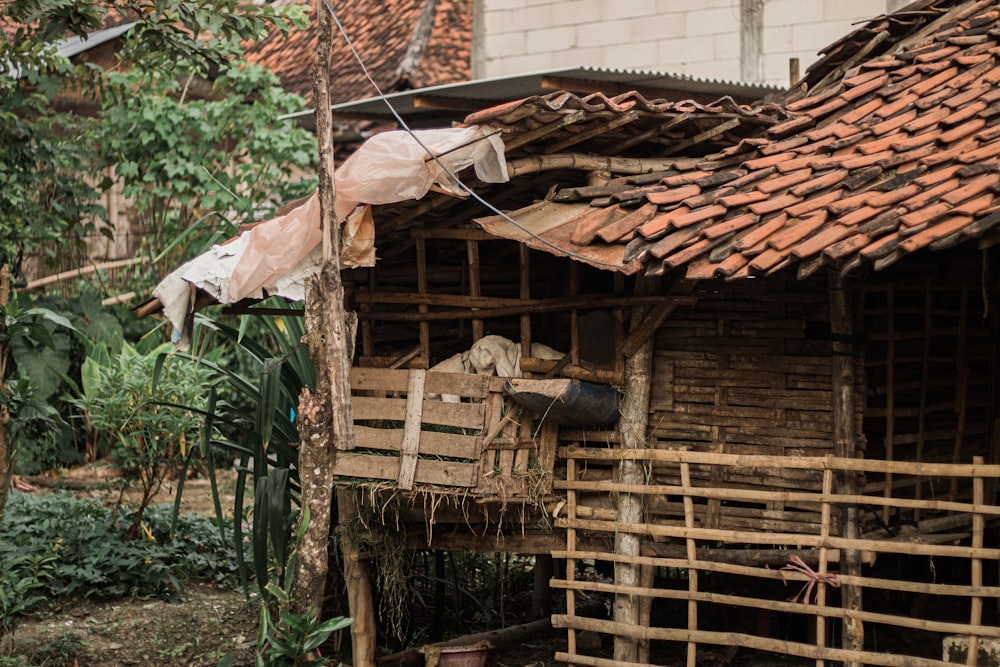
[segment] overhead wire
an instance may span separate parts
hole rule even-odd
[[[623,268],[623,264],[614,264],[587,257],[556,245],[527,228],[502,211],[469,187],[423,143],[398,112],[383,92],[370,73],[363,59],[355,46],[353,41],[340,20],[330,0],[323,0],[334,22],[365,76],[397,122],[410,136],[442,169],[450,179],[475,200],[486,208],[538,242],[562,255],[567,256],[588,264],[618,270]]]

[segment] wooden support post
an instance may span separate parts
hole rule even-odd
[[[469,294],[472,298],[481,296],[481,271],[479,247],[478,241],[470,238],[467,242],[467,251],[469,270]],[[473,340],[478,340],[482,338],[484,334],[484,325],[482,319],[472,319],[472,328]]]
[[[426,240],[424,236],[418,235],[415,242],[416,246],[417,265],[416,269],[418,285],[418,294],[422,297],[427,294],[428,288],[426,249]],[[425,318],[421,318],[418,325],[419,331],[419,343],[422,357],[430,364],[430,332],[429,323]],[[419,314],[426,314],[429,310],[428,305],[421,301],[418,306]]]
[[[317,375],[317,394],[304,390],[300,398],[301,436],[299,451],[300,497],[303,508],[308,508],[309,523],[299,544],[292,586],[292,608],[295,613],[321,615],[328,571],[333,479],[333,473],[337,449],[353,450],[354,436],[349,374],[352,361],[355,330],[349,325],[340,273],[340,245],[339,222],[335,217],[335,193],[331,103],[329,88],[332,47],[332,18],[323,0],[317,0],[318,38],[312,71],[317,132],[320,221],[324,262],[321,271],[306,282],[306,338]],[[373,651],[369,663],[355,662],[356,667],[373,667]]]
[[[553,575],[553,559],[551,555],[543,554],[535,557],[533,576],[533,590],[531,616],[531,620],[536,620],[550,616],[551,612],[551,598],[550,581]]]
[[[646,447],[652,361],[653,336],[651,336],[624,362],[625,383],[621,405],[620,431],[622,449],[642,449]],[[644,521],[643,495],[630,493],[620,493],[617,501],[618,521],[628,524],[638,524]],[[619,593],[614,600],[614,622],[634,626],[640,624],[640,602],[636,595]],[[621,662],[638,662],[639,644],[637,637],[616,635],[614,645],[614,660]],[[635,563],[618,562],[615,566],[615,584],[622,587],[638,587],[641,581],[640,566]],[[639,485],[646,483],[646,474],[641,462],[630,459],[620,462],[618,482]],[[633,556],[640,555],[640,537],[633,533],[622,531],[615,536],[615,553]],[[636,279],[635,294],[644,296],[658,294],[660,286],[659,280],[641,276]],[[631,319],[631,328],[635,329],[643,322],[649,309],[645,307],[634,307]]]
[[[852,339],[854,331],[854,300],[839,273],[830,277],[830,320],[833,339],[832,348],[832,387],[834,455],[845,458],[855,458],[857,453],[855,355]],[[843,647],[850,650],[861,651],[864,645],[863,621],[851,613],[862,610],[862,590],[860,586],[845,584],[842,588],[842,605],[847,613],[843,622]],[[860,538],[859,512],[856,505],[848,505],[845,509],[841,526],[842,536],[851,539]],[[856,577],[861,575],[861,553],[856,549],[844,550],[841,562],[843,573]],[[845,471],[837,477],[837,494],[855,495],[857,491],[856,472]],[[848,661],[848,667],[861,666],[860,662]]]
[[[352,530],[342,530],[340,535],[344,567],[344,577],[348,596],[349,614],[354,619],[350,627],[352,640],[352,666],[357,667],[374,667],[376,647],[376,616],[371,585],[370,562],[363,554]],[[342,527],[350,525],[358,513],[352,489],[339,488],[337,492],[339,515],[339,522]]]
[[[975,513],[973,517],[972,532],[972,548],[979,551],[984,545],[985,519],[982,513]],[[983,585],[983,563],[980,557],[974,556],[971,563],[971,571],[970,582],[974,590],[981,590]],[[981,624],[983,611],[983,598],[979,595],[975,595],[970,602],[970,625],[977,626]],[[973,502],[977,507],[981,507],[985,501],[985,486],[983,477],[973,477]],[[978,635],[969,635],[966,665],[976,665],[978,661],[979,639]],[[981,456],[974,456],[973,464],[979,466],[983,465],[985,459]]]

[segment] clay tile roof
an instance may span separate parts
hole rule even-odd
[[[993,199],[1000,191],[1000,93],[1000,0],[919,0],[893,15],[877,17],[827,48],[799,85],[770,107],[736,109],[710,105],[689,110],[632,96],[628,100],[560,98],[561,115],[553,115],[556,98],[524,100],[474,115],[468,121],[502,126],[507,141],[536,155],[544,155],[547,140],[519,141],[519,134],[538,131],[540,121],[570,132],[566,109],[614,115],[623,104],[644,114],[643,122],[608,136],[606,150],[639,145],[640,135],[659,144],[661,155],[681,158],[658,168],[654,178],[617,175],[588,197],[587,188],[551,188],[550,206],[580,206],[581,216],[593,216],[593,209],[616,203],[625,212],[574,250],[577,258],[588,261],[588,248],[619,261],[618,270],[654,274],[680,269],[690,278],[738,278],[794,269],[801,278],[826,266],[844,272],[867,266],[880,270],[915,252],[941,249],[1000,232],[1000,218]],[[479,220],[489,231],[503,235],[505,223],[497,217]],[[707,141],[715,152],[700,158],[684,157]],[[514,150],[507,157],[515,165],[521,154]],[[738,131],[724,124],[737,120]]]
[[[472,0],[354,0],[344,6],[337,16],[378,86],[386,93],[464,81],[470,79]],[[311,11],[310,26],[304,30],[293,29],[287,37],[275,29],[262,41],[248,45],[245,56],[249,62],[267,67],[276,73],[285,89],[298,94],[308,101],[312,98],[311,69],[315,54],[317,35],[317,23]],[[335,27],[331,74],[331,97],[334,104],[370,97],[376,94],[346,42]],[[423,11],[434,12],[423,17],[432,23],[429,35],[417,29]]]

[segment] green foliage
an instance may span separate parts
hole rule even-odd
[[[284,583],[282,587],[271,581],[266,585],[267,597],[273,610],[265,603],[261,605],[255,667],[321,667],[327,663],[326,658],[319,654],[318,649],[333,632],[346,628],[353,620],[349,618],[336,617],[320,623],[318,613],[312,609],[303,614],[297,614],[292,611],[291,591],[297,553],[295,547],[288,553],[288,560],[284,563],[283,576],[278,580]],[[307,508],[292,547],[298,546],[310,521]]]
[[[198,221],[230,219],[234,225],[267,213],[272,202],[295,198],[302,189],[290,171],[310,167],[313,157],[310,134],[276,118],[285,112],[304,108],[301,99],[283,93],[272,74],[237,64],[244,41],[262,38],[272,24],[282,31],[308,24],[305,6],[253,5],[231,0],[14,0],[0,4],[0,21],[17,29],[12,38],[0,40],[0,211],[0,264],[10,264],[17,273],[22,258],[43,252],[52,260],[85,261],[84,237],[97,231],[97,223],[107,216],[99,198],[114,183],[109,168],[117,164],[128,196],[136,196],[149,239],[144,251],[152,257],[171,239]],[[56,53],[54,42],[70,35],[81,36],[105,26],[111,11],[114,17],[139,17],[134,27],[122,36],[121,62],[108,73],[92,62],[75,65]],[[77,99],[105,102],[105,108],[92,118],[65,111],[53,104],[56,95],[68,93]],[[203,86],[222,73],[209,97],[185,109],[191,83]],[[204,223],[186,245],[200,252],[213,238],[213,227]],[[133,279],[130,287],[144,287]]]
[[[175,264],[192,253],[235,234],[238,224],[268,216],[280,203],[303,196],[314,188],[313,181],[296,175],[313,164],[313,139],[308,132],[276,117],[302,107],[302,99],[282,91],[274,74],[265,69],[238,63],[224,67],[224,74],[214,84],[220,99],[189,99],[189,79],[179,80],[173,71],[166,73],[134,70],[107,74],[104,121],[91,137],[106,164],[114,164],[124,187],[122,192],[144,216],[143,253]]]
[[[229,585],[236,582],[236,555],[232,547],[219,541],[216,527],[210,522],[192,515],[179,516],[172,532],[173,515],[169,506],[152,506],[145,515],[151,539],[127,540],[127,531],[117,519],[127,524],[132,520],[131,510],[118,517],[94,501],[84,501],[57,494],[36,497],[12,492],[4,520],[0,524],[0,634],[11,627],[19,615],[36,608],[44,601],[54,603],[73,596],[107,599],[130,596],[175,599],[185,582],[206,581]]]
[[[315,374],[306,348],[301,341],[304,331],[304,318],[291,315],[287,317],[253,318],[254,335],[247,335],[243,329],[250,328],[249,318],[244,319],[245,326],[239,329],[200,316],[196,319],[195,336],[199,343],[195,348],[230,346],[224,364],[210,360],[201,352],[190,357],[220,378],[204,413],[206,421],[203,435],[216,431],[226,435],[222,439],[202,442],[204,450],[224,449],[236,457],[238,475],[234,492],[234,515],[242,516],[248,485],[253,484],[251,536],[254,547],[252,564],[262,599],[267,599],[271,571],[277,571],[279,580],[283,577],[297,512],[295,505],[298,501],[297,451],[298,435],[294,414],[302,388],[315,388]],[[248,564],[240,563],[243,582],[250,581]],[[239,543],[245,538],[238,523],[233,539]]]
[[[170,344],[165,344],[144,355],[140,354],[130,344],[123,344],[120,354],[111,359],[103,345],[96,345],[81,369],[83,396],[73,402],[83,411],[91,435],[95,442],[106,443],[113,459],[129,473],[137,477],[142,495],[131,532],[133,537],[138,535],[144,511],[159,489],[168,472],[182,463],[197,446],[201,417],[192,410],[202,410],[206,400],[203,387],[210,375],[204,368],[172,353]]]

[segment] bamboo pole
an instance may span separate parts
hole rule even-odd
[[[967,287],[963,282],[960,300],[959,317],[960,318],[955,363],[955,409],[957,417],[952,457],[952,462],[957,463],[962,457],[962,451],[966,426],[969,374],[966,364],[966,345],[968,305],[968,291]],[[949,500],[956,500],[958,496],[958,478],[952,476],[949,491]]]
[[[126,267],[149,261],[148,258],[138,257],[91,264],[92,265],[59,273],[54,275],[48,276],[28,282],[24,289],[30,291],[55,283],[70,279],[81,277],[99,271]]]
[[[376,617],[371,584],[370,562],[357,542],[355,534],[350,530],[342,530],[340,534],[344,571],[344,576],[349,602],[349,610],[353,620],[350,629],[352,641],[352,665],[359,667],[374,667],[376,648]],[[346,526],[353,522],[358,513],[352,489],[338,488],[337,493],[340,526]]]
[[[819,647],[826,647],[826,619],[822,614],[816,617],[815,634],[815,644]],[[823,502],[821,512],[821,537],[829,537],[831,524],[831,503]],[[817,572],[824,575],[828,570],[829,552],[827,546],[821,546],[819,550],[819,560]],[[834,474],[831,469],[824,470],[823,489],[824,496],[832,494],[834,479]],[[821,609],[826,608],[827,596],[827,586],[820,585],[816,597],[816,606]],[[824,667],[823,661],[817,660],[816,667]]]
[[[985,522],[984,517],[980,514],[974,514],[973,519],[973,529],[972,544],[973,548],[981,548],[984,542]],[[970,583],[974,589],[981,589],[983,582],[983,564],[981,559],[973,557],[971,563],[971,572]],[[981,624],[983,608],[983,598],[978,595],[972,598],[970,606],[970,626],[977,626]],[[979,635],[970,632],[968,639],[967,665],[976,665],[978,660],[979,642]],[[980,504],[984,501],[984,493],[985,487],[983,478],[976,476],[973,480],[973,498],[975,503]],[[974,464],[982,464],[985,459],[981,456],[977,456],[972,459]]]
[[[933,297],[930,276],[925,282],[923,345],[921,364],[921,374],[918,411],[915,457],[917,461],[924,461],[924,448],[927,437],[926,425],[930,356],[931,352],[932,306]],[[923,496],[923,480],[919,477],[916,481],[915,498],[920,500]],[[914,514],[914,520],[919,522],[920,514],[919,508]]]
[[[719,550],[712,549],[701,555],[696,563],[692,564],[686,557],[642,556],[637,557],[582,550],[572,552],[552,551],[555,558],[600,559],[616,562],[625,561],[657,567],[696,568],[703,571],[774,580],[782,580],[782,573],[767,566],[750,566],[726,561],[716,555]],[[1000,598],[1000,586],[983,586],[975,589],[970,585],[949,584],[882,579],[870,577],[854,577],[841,573],[837,575],[841,582],[863,585],[867,588],[877,588],[882,590],[968,598],[977,596]],[[809,554],[807,549],[784,550],[785,560],[773,565],[786,564],[789,554]],[[843,611],[830,609],[828,615],[842,617]],[[568,582],[555,582],[552,587],[565,588]],[[834,551],[830,550],[829,560],[833,560]]]
[[[688,570],[689,593],[687,614],[688,618],[688,630],[692,632],[698,632],[698,608],[697,603],[699,570],[694,567]],[[691,496],[686,494],[683,498],[684,512],[684,523],[686,528],[694,528],[694,515],[693,500]],[[697,560],[697,545],[695,540],[689,537],[685,540],[687,560],[693,565]],[[686,655],[687,667],[696,667],[697,655],[697,643],[688,641]],[[691,486],[690,466],[686,463],[681,463],[681,475],[682,483],[686,488]]]
[[[475,298],[481,297],[481,271],[479,245],[477,241],[471,239],[467,241],[467,255],[469,267],[469,296]],[[472,332],[474,340],[478,340],[484,336],[483,322],[482,319],[472,319]]]
[[[898,474],[934,476],[946,476],[953,475],[969,477],[1000,478],[1000,464],[984,465],[897,461],[893,462],[870,459],[818,456],[751,455],[659,449],[654,448],[618,449],[605,449],[571,446],[559,448],[559,456],[565,458],[573,457],[579,460],[606,461],[631,459],[667,463],[678,463],[685,461],[693,464],[710,465],[720,464],[748,468],[786,468],[821,471],[827,469],[856,472],[885,472],[890,470]],[[873,502],[881,501],[876,498]]]
[[[555,615],[552,620],[555,627],[566,627],[569,623],[578,629],[637,638],[646,637],[660,641],[692,641],[723,646],[736,645],[786,655],[821,660],[870,665],[881,665],[887,667],[951,667],[950,663],[913,656],[814,646],[810,644],[761,637],[733,632],[699,631],[693,633],[687,630],[635,626],[600,619]],[[616,667],[621,664],[614,660],[590,658],[558,652],[555,657],[556,661],[601,667]],[[636,663],[628,667],[637,667]]]
[[[638,449],[646,446],[652,359],[652,336],[625,361],[625,383],[619,424],[622,449]],[[623,493],[618,495],[617,506],[619,521],[628,524],[642,524],[644,519],[643,497],[639,494]],[[614,617],[617,622],[627,625],[640,624],[638,599],[630,595],[617,595],[614,604]],[[636,662],[638,658],[638,639],[627,635],[616,635],[614,643],[614,659],[624,662]],[[637,460],[623,460],[619,466],[619,483],[641,485],[647,476]],[[622,531],[615,535],[615,552],[633,555],[640,554],[640,534]],[[621,585],[636,585],[640,578],[639,567],[629,563],[617,563],[615,569],[615,582]],[[649,296],[659,292],[659,280],[637,276],[635,291],[637,296]],[[647,313],[647,308],[635,307],[632,313],[631,325],[633,329],[642,323]]]
[[[576,574],[576,558],[565,556],[565,579],[569,582],[574,582]],[[566,553],[571,554],[577,550],[577,536],[575,528],[566,529]],[[571,588],[566,588],[566,614],[572,616],[576,615],[576,600],[575,591]],[[577,495],[575,491],[568,491],[567,496],[567,515],[575,520],[577,509]],[[567,462],[567,469],[566,476],[567,480],[575,480],[577,475],[576,461],[570,458]],[[570,652],[575,653],[577,649],[576,634],[575,629],[569,628],[567,645]]]
[[[895,460],[895,356],[896,352],[895,329],[895,283],[890,283],[887,288],[886,298],[887,302],[887,349],[886,372],[886,432],[885,439],[886,459],[890,461]],[[884,497],[891,498],[893,486],[893,476],[890,471],[885,477]],[[884,505],[882,513],[882,522],[887,525],[889,521],[889,505]]]

